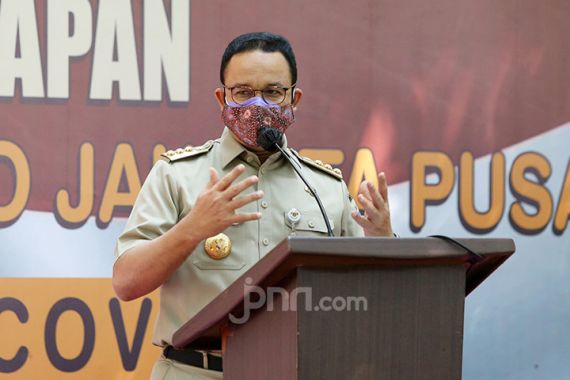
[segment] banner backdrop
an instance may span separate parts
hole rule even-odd
[[[143,181],[161,152],[219,137],[223,127],[212,91],[219,85],[219,61],[228,41],[245,32],[267,30],[286,35],[295,49],[304,97],[288,137],[291,147],[341,168],[352,195],[363,178],[374,181],[377,171],[387,172],[394,229],[402,236],[446,235],[514,238],[518,252],[467,299],[465,314],[464,379],[566,379],[570,371],[569,289],[570,143],[570,3],[563,0],[540,1],[368,0],[345,1],[157,0],[0,0],[0,278],[0,374],[9,379],[146,379],[159,350],[150,344],[150,333],[157,309],[157,294],[126,304],[117,301],[110,284],[114,245]]]

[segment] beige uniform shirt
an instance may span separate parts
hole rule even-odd
[[[232,246],[230,255],[220,260],[210,259],[201,242],[178,269],[161,287],[160,309],[152,341],[159,346],[170,344],[173,333],[290,234],[301,236],[327,236],[326,226],[317,204],[288,162],[278,153],[273,154],[262,165],[254,153],[248,151],[225,129],[221,137],[189,152],[179,151],[168,159],[158,161],[152,169],[141,189],[125,228],[116,245],[117,257],[138,244],[142,244],[163,234],[190,212],[197,197],[209,181],[209,167],[214,167],[221,177],[241,163],[247,168],[237,181],[252,175],[260,177],[257,185],[247,189],[245,193],[263,189],[265,195],[262,199],[242,207],[236,212],[262,212],[262,219],[228,227],[224,232],[231,240]],[[350,215],[356,207],[343,180],[333,172],[308,160],[304,161],[294,156],[300,162],[306,177],[317,190],[333,227],[335,236],[363,236],[363,231]],[[286,213],[295,208],[301,213],[301,221],[295,226],[291,226]]]

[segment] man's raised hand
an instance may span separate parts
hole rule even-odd
[[[214,168],[210,168],[210,181],[198,196],[192,209],[187,216],[180,221],[199,241],[222,232],[232,224],[261,219],[261,213],[257,212],[251,213],[236,213],[236,210],[263,197],[263,191],[255,191],[246,195],[241,195],[245,190],[255,185],[258,181],[258,176],[250,176],[236,183],[236,179],[245,171],[244,165],[240,164],[220,179],[218,173]]]

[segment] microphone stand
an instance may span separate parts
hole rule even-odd
[[[266,127],[261,129],[258,139],[264,149],[271,151],[273,147],[276,147],[283,155],[291,165],[297,174],[308,188],[311,194],[316,199],[317,203],[325,222],[327,229],[328,237],[334,237],[334,234],[325,210],[315,188],[309,184],[307,180],[302,173],[301,168],[293,159],[288,152],[283,149],[277,141],[280,141],[282,137],[282,133],[270,128]]]

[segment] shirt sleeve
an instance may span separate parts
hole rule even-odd
[[[355,221],[351,215],[353,211],[358,211],[358,208],[354,200],[350,195],[348,191],[347,187],[344,181],[342,181],[343,212],[342,217],[341,236],[358,237],[364,237],[364,232],[361,226]]]
[[[140,244],[151,240],[162,235],[178,222],[179,212],[177,204],[178,194],[172,165],[160,159],[152,168],[143,185],[138,195],[123,232],[118,239],[115,248],[115,256],[118,257],[128,250]]]

